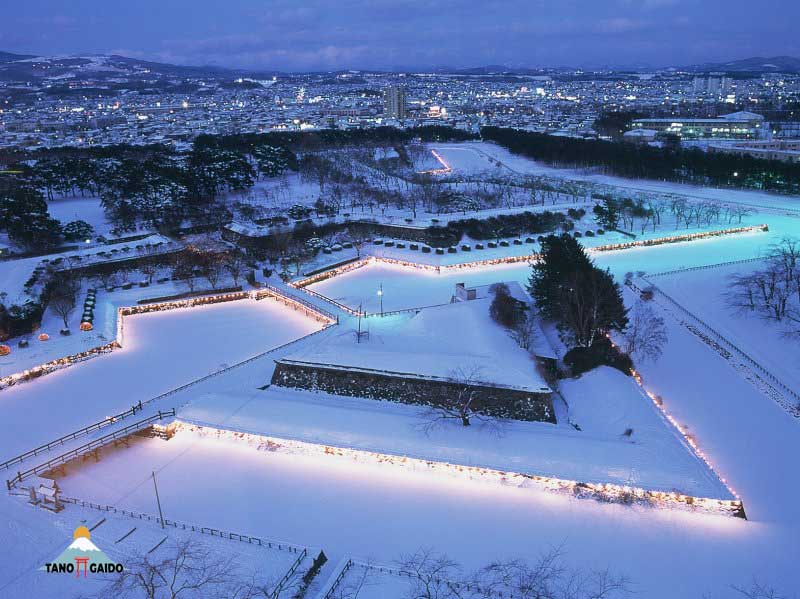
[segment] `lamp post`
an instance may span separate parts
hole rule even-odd
[[[160,502],[155,475],[155,471],[152,471],[152,478],[154,486],[155,492],[159,514],[159,518],[162,530],[165,528],[162,510]]]
[[[377,293],[380,299],[380,311],[382,317],[384,312],[383,307],[383,294],[382,283],[381,283],[379,288],[378,293]]]

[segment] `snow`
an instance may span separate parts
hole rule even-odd
[[[369,338],[359,343],[355,342],[356,322],[348,322],[319,343],[288,355],[285,359],[297,362],[325,364],[348,368],[361,368],[443,379],[450,379],[458,372],[469,372],[476,367],[474,381],[538,392],[549,392],[549,388],[536,370],[536,364],[528,352],[519,348],[507,332],[492,320],[489,313],[489,298],[431,308],[418,313],[362,319],[362,330],[369,330]]]
[[[233,302],[138,315],[126,318],[125,343],[122,349],[1,391],[3,417],[0,421],[0,455],[10,457],[95,421],[126,410],[139,401],[144,401],[173,388],[316,330],[318,323],[274,301],[241,300]]]
[[[167,517],[298,543],[322,546],[333,564],[350,555],[385,563],[427,545],[472,568],[506,557],[530,558],[562,544],[568,563],[586,569],[609,567],[632,578],[638,595],[655,599],[678,597],[730,597],[732,584],[748,585],[756,578],[789,596],[797,596],[796,571],[800,545],[800,485],[795,464],[800,448],[797,421],[750,382],[730,363],[666,313],[669,340],[659,361],[637,365],[648,389],[663,399],[665,409],[692,435],[714,467],[744,501],[748,521],[699,513],[599,503],[532,488],[485,484],[432,471],[402,469],[329,457],[259,450],[240,441],[180,433],[170,441],[141,440],[70,469],[63,483],[71,494],[150,513],[155,510],[149,475],[155,469]],[[420,431],[416,407],[262,387],[271,377],[272,355],[173,395],[163,406],[190,404],[179,413],[185,419],[282,438],[429,456],[438,459],[618,481],[719,491],[719,484],[629,379],[605,368],[563,383],[561,390],[580,432],[565,424],[513,423],[498,437],[453,427],[425,436]],[[131,344],[123,350],[0,393],[0,448],[7,457],[127,407],[133,403],[313,330],[313,323],[271,302],[235,303],[133,317],[129,322]],[[762,207],[749,223],[768,222],[771,232],[596,254],[595,261],[619,277],[630,270],[650,273],[755,257],[782,235],[797,234],[798,200],[764,193],[697,188],[661,182],[639,182],[541,166],[490,144],[463,144],[457,152],[436,144],[454,168],[472,172],[492,168],[485,155],[494,155],[514,169],[664,192],[686,192],[695,198],[737,202]],[[524,283],[530,272],[526,264],[437,273],[377,263],[314,285],[311,289],[374,313],[379,310],[377,291],[382,283],[386,311],[448,302],[458,281],[471,286],[511,280]],[[52,596],[64,592],[31,572],[64,548],[76,523],[98,515],[72,506],[55,516],[12,497],[0,497],[0,525],[6,547],[13,547],[14,559],[0,559],[0,594],[7,596]],[[763,323],[728,314],[717,306],[723,269],[659,277],[690,309],[796,381],[792,348],[779,342]],[[340,332],[334,327],[305,343],[308,347]],[[15,274],[9,262],[2,262],[0,278]],[[114,544],[93,533],[103,551]],[[620,433],[633,428],[630,439]]]
[[[797,213],[800,209],[791,197],[751,190],[730,189],[707,187],[662,181],[630,179],[593,173],[589,170],[567,169],[552,167],[512,153],[503,147],[490,142],[467,142],[460,144],[436,144],[432,145],[451,165],[456,172],[475,175],[492,171],[496,174],[509,173],[550,176],[559,178],[620,187],[628,190],[680,194],[690,199],[703,200],[712,200],[787,211]],[[502,166],[490,163],[489,159],[500,162]]]
[[[610,567],[630,574],[643,596],[659,599],[710,591],[725,592],[730,582],[747,582],[755,568],[766,575],[794,573],[794,559],[769,547],[775,537],[760,526],[732,518],[611,505],[508,486],[483,485],[424,472],[399,471],[381,466],[255,450],[239,443],[178,436],[166,443],[154,440],[137,443],[133,450],[115,452],[97,463],[86,462],[84,468],[62,480],[68,491],[135,509],[152,510],[153,496],[147,480],[151,469],[157,469],[162,506],[170,516],[195,521],[213,521],[224,528],[321,544],[332,563],[349,554],[389,563],[400,555],[431,544],[472,569],[502,556],[531,558],[549,547],[563,543],[568,562],[588,568]],[[253,510],[254,498],[263,498],[263,509]]]
[[[48,211],[51,217],[60,221],[63,225],[76,220],[83,220],[92,226],[94,230],[92,237],[103,236],[108,236],[113,228],[113,224],[109,222],[99,197],[81,197],[58,197],[48,202]]]
[[[30,277],[36,267],[40,265],[46,266],[46,260],[51,262],[59,258],[63,261],[55,267],[65,267],[67,258],[79,258],[75,263],[78,266],[111,262],[133,258],[140,254],[136,252],[147,245],[157,246],[153,252],[164,253],[175,250],[181,246],[166,237],[159,234],[153,234],[134,241],[121,241],[113,243],[85,246],[80,249],[28,258],[13,259],[0,261],[0,292],[5,292],[8,298],[2,301],[7,305],[24,302],[29,299],[38,299],[38,297],[26,297],[23,285]],[[100,255],[101,251],[107,255]]]
[[[469,286],[485,285],[502,280],[518,280],[528,278],[530,269],[527,264],[494,266],[438,273],[406,266],[382,263],[372,263],[363,267],[311,285],[309,289],[354,308],[360,305],[369,313],[380,313],[380,298],[377,293],[382,284],[384,312],[448,303],[454,294],[456,283],[464,282]]]
[[[597,424],[584,433],[564,423],[558,426],[542,423],[512,421],[503,423],[499,433],[476,426],[465,428],[455,423],[431,431],[422,429],[425,421],[423,408],[379,401],[305,392],[273,387],[252,401],[233,396],[227,401],[216,393],[201,397],[179,412],[178,417],[194,423],[288,439],[463,465],[592,483],[610,483],[663,491],[676,490],[697,497],[731,499],[729,492],[673,433],[648,404],[631,379],[614,381],[620,409],[613,411],[622,428]],[[599,381],[590,377],[571,386],[577,396],[593,396],[591,384]],[[625,426],[634,427],[635,435],[631,440],[622,436]],[[582,460],[581,455],[592,455],[592,460]],[[605,374],[606,378],[613,380],[613,374]]]
[[[84,597],[88,594],[101,594],[107,578],[100,575],[78,578],[70,574],[54,575],[41,571],[45,563],[52,562],[68,546],[95,545],[113,561],[124,565],[134,558],[153,550],[149,555],[156,560],[167,559],[177,543],[188,540],[194,548],[231,558],[236,565],[234,570],[244,582],[255,576],[272,583],[281,577],[299,556],[295,553],[168,527],[165,531],[154,521],[148,521],[71,505],[63,512],[55,515],[10,497],[1,497],[0,502],[0,516],[4,545],[13,549],[14,559],[0,559],[0,594],[4,597]],[[73,531],[79,525],[90,527],[92,541],[81,537],[69,544]],[[301,571],[311,565],[309,559],[301,565]],[[212,522],[202,522],[210,527]]]
[[[681,272],[652,278],[652,282],[684,307],[738,347],[742,348],[792,389],[800,389],[800,338],[784,336],[784,327],[779,323],[759,317],[756,313],[738,310],[727,305],[726,295],[731,277],[764,268],[764,262],[750,262],[707,269]]]

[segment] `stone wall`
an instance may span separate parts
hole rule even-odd
[[[355,397],[359,397],[419,405],[435,405],[456,399],[465,386],[459,383],[407,377],[397,374],[358,371],[290,362],[276,361],[276,367],[271,381],[274,385]],[[475,411],[502,418],[530,421],[556,422],[550,393],[536,393],[520,390],[480,385],[469,385],[479,393],[474,403]]]

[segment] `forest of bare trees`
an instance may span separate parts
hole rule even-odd
[[[779,324],[786,335],[794,337],[800,336],[800,241],[793,238],[786,238],[770,248],[764,262],[766,266],[751,272],[730,277],[727,298],[729,305],[746,313],[753,313],[765,319]]]

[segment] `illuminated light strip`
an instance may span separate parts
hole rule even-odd
[[[302,290],[311,295],[319,298],[354,316],[359,315],[359,311],[316,292],[305,288],[315,283],[332,278],[373,263],[383,263],[439,273],[443,271],[453,271],[490,266],[534,261],[540,257],[538,253],[516,256],[509,256],[500,258],[442,265],[434,265],[378,256],[370,256],[337,268],[331,269],[303,279],[288,283],[291,287]],[[758,225],[641,240],[617,244],[610,244],[586,248],[590,252],[605,252],[691,241],[705,238],[749,232],[768,231],[768,224]]]
[[[280,450],[289,454],[342,457],[355,462],[385,465],[416,470],[443,472],[454,477],[471,480],[476,479],[521,487],[531,483],[541,490],[566,494],[579,498],[593,498],[601,501],[624,504],[645,504],[666,508],[672,508],[745,518],[742,502],[737,498],[733,500],[696,497],[671,491],[659,491],[607,483],[588,483],[558,478],[503,471],[475,466],[470,466],[406,456],[381,453],[287,439],[208,426],[178,419],[167,425],[173,432],[182,432],[202,437],[215,437],[219,439],[242,442],[272,451]]]
[[[600,252],[622,250],[637,247],[645,247],[671,243],[675,243],[711,237],[750,232],[765,232],[769,230],[766,224],[752,226],[735,228],[703,232],[680,235],[635,241],[617,244],[602,245],[587,249],[594,252]]]
[[[442,168],[436,169],[432,169],[423,171],[419,171],[418,174],[426,174],[439,175],[451,173],[453,169],[436,150],[432,149],[430,151],[437,160],[442,166]]]
[[[188,299],[120,307],[117,308],[116,337],[114,341],[82,352],[62,357],[4,377],[0,378],[0,390],[38,378],[42,376],[105,353],[109,353],[123,347],[124,339],[124,323],[125,317],[154,312],[187,308],[246,299],[259,299],[259,291],[251,292],[243,291]],[[281,296],[280,300],[307,315],[331,324],[336,321],[328,316],[287,296],[272,292],[261,291],[261,295]]]
[[[313,284],[345,273],[372,263],[380,262],[436,272],[474,268],[495,265],[519,263],[538,259],[539,253],[523,255],[441,265],[435,265],[378,256],[370,256],[337,268],[331,269],[300,280],[287,283],[292,287],[301,289]],[[638,247],[644,247],[689,241],[712,237],[751,232],[768,231],[768,224],[718,230],[641,240],[615,244],[610,244],[585,248],[590,252],[601,252],[623,250]]]
[[[274,289],[262,289],[252,292],[251,297],[257,300],[267,297],[272,297],[288,306],[292,306],[296,310],[302,311],[308,316],[315,318],[318,321],[322,321],[329,325],[337,322],[336,318],[322,312],[322,309],[309,305],[303,303]]]
[[[663,405],[663,401],[645,387],[642,376],[633,367],[630,371],[632,376],[641,389],[653,403],[666,420],[678,431],[695,454],[722,483],[737,500],[739,503],[742,514],[744,514],[743,504],[739,495],[731,486],[725,478],[720,475],[708,457],[699,446],[693,435],[670,414]],[[606,336],[614,347],[621,350],[608,333]]]
[[[378,256],[370,256],[359,261],[345,266],[328,270],[310,277],[288,283],[293,288],[302,289],[308,286],[340,275],[355,269],[374,263],[385,263],[434,272],[453,271],[487,266],[528,262],[536,260],[540,254],[526,254],[517,256],[510,256],[493,259],[441,265],[435,265]]]

